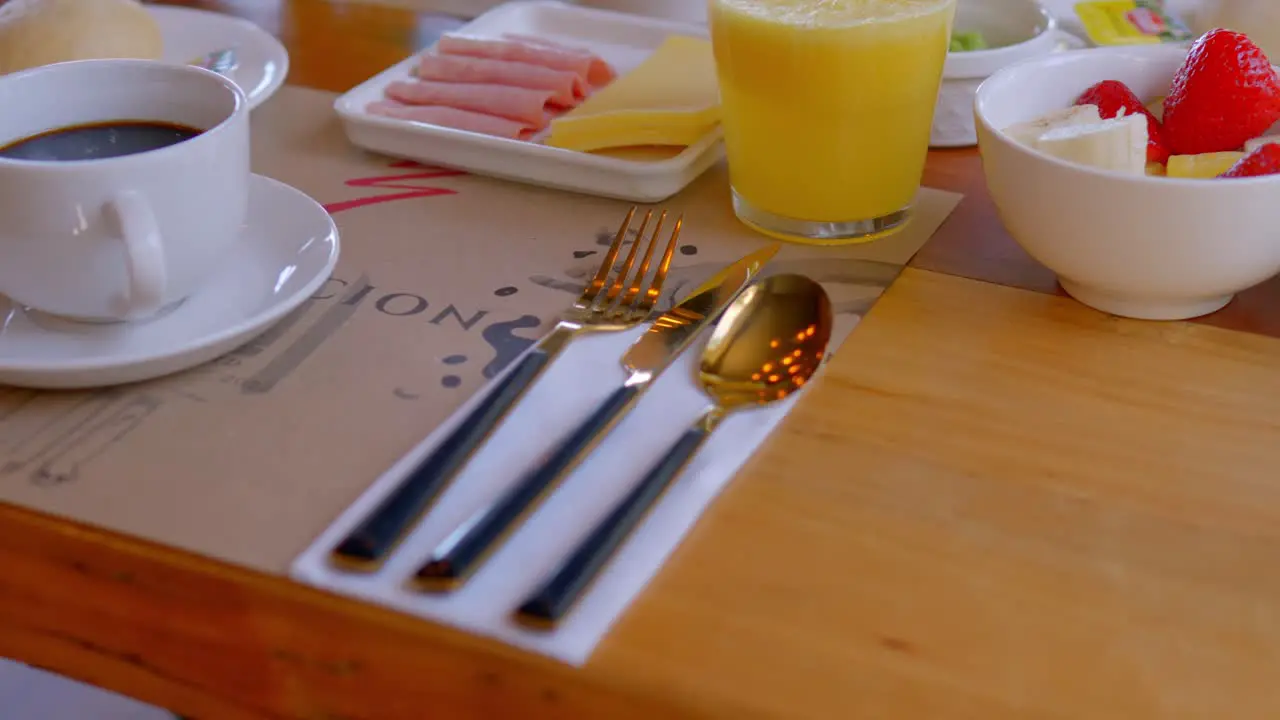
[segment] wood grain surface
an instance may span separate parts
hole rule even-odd
[[[1014,286],[1008,287],[918,269],[906,271],[836,357],[814,393],[789,416],[580,672],[480,639],[180,552],[7,506],[0,508],[0,652],[203,719],[640,718],[1091,718],[1262,718],[1279,716],[1280,581],[1268,571],[1280,560],[1280,482],[1275,481],[1280,340],[1188,323],[1142,323],[1109,318],[1049,292],[1052,283],[1004,234],[982,188],[979,160],[971,150],[932,154],[928,182],[968,195],[918,265]],[[403,10],[340,2],[190,2],[251,17],[282,37],[293,56],[292,82],[340,91],[401,58],[444,22]],[[1253,330],[1278,321],[1262,300],[1235,310]]]
[[[1280,651],[1280,581],[1266,571],[1280,556],[1280,487],[1268,470],[1279,460],[1273,406],[1280,387],[1274,363],[1280,340],[1187,324],[1148,324],[1107,318],[1065,299],[909,269],[830,365],[816,392],[787,419],[581,672],[487,642],[183,554],[5,507],[0,520],[0,651],[205,718],[861,717],[1044,718],[1273,717],[1280,708],[1271,684]]]

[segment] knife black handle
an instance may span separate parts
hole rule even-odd
[[[601,520],[540,588],[533,592],[516,610],[516,619],[529,627],[551,629],[572,609],[629,536],[640,524],[709,436],[709,430],[700,423],[686,431],[659,462],[654,465],[640,482]]]
[[[366,572],[376,570],[498,425],[506,414],[548,366],[556,351],[554,344],[550,350],[539,347],[529,352],[518,363],[423,461],[416,466],[391,494],[331,551],[331,562],[345,569]]]
[[[531,508],[568,473],[595,443],[612,429],[618,419],[640,393],[640,386],[628,385],[618,389],[560,443],[542,463],[526,474],[512,487],[491,504],[478,512],[435,549],[429,559],[414,574],[413,583],[417,588],[430,592],[449,591],[462,584],[521,521]]]

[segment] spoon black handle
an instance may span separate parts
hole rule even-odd
[[[704,422],[700,422],[685,432],[660,461],[653,466],[644,477],[593,529],[540,588],[531,594],[516,610],[516,619],[523,624],[535,628],[552,628],[572,609],[629,536],[640,524],[707,439],[712,429]]]
[[[544,461],[523,476],[494,502],[476,513],[435,549],[429,559],[416,572],[412,581],[417,588],[429,592],[448,592],[465,581],[520,522],[524,517],[577,463],[596,442],[608,433],[641,392],[642,385],[627,385],[619,388],[557,446]]]
[[[562,343],[548,343],[529,352],[486,396],[427,457],[414,468],[394,491],[331,551],[331,562],[345,569],[364,572],[375,571],[500,423],[502,419],[546,368],[557,352]]]

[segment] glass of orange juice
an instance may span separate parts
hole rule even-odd
[[[875,239],[905,226],[923,174],[933,113],[948,47],[956,0],[708,0],[708,16],[721,91],[722,117],[735,212],[741,220],[769,236],[816,244],[838,244]]]

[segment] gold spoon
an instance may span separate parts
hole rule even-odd
[[[516,611],[516,620],[530,627],[548,629],[567,615],[589,586],[718,426],[731,412],[777,402],[799,390],[820,368],[830,339],[833,318],[830,300],[820,284],[804,276],[788,274],[769,277],[746,289],[724,312],[703,351],[697,379],[713,403],[653,467],[626,497],[620,501],[548,578]]]

